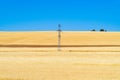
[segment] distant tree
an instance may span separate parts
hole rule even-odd
[[[105,32],[105,30],[104,29],[100,29],[101,32]]]
[[[90,31],[97,31],[94,29],[92,30]]]

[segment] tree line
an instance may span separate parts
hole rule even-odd
[[[101,32],[107,32],[107,30],[103,29],[98,30]],[[97,31],[94,29],[90,30],[93,31]]]

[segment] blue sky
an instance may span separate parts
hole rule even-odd
[[[55,30],[57,29],[57,25],[60,24],[62,25],[62,29],[65,30],[77,30],[84,31],[94,29],[98,30],[102,28],[106,29],[110,31],[120,31],[120,1],[118,0],[0,0],[0,31],[32,31],[51,30]]]

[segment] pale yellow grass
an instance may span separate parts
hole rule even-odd
[[[61,52],[120,52],[120,47],[62,47],[61,50]],[[25,47],[21,48],[15,48],[5,47],[1,47],[0,50],[0,52],[58,52],[57,50],[57,46],[56,48],[44,47],[46,48],[23,48]]]
[[[62,32],[62,42],[61,40],[62,45],[67,45],[65,44],[70,45],[120,45],[120,33],[118,32]],[[23,45],[27,44],[31,44],[35,45],[33,44],[42,45],[57,45],[57,32],[52,32],[52,31],[50,32],[0,32],[0,44],[25,44]]]
[[[78,47],[80,48],[72,47],[68,48],[62,47],[62,51],[61,52],[57,52],[57,48],[16,48],[0,47],[0,80],[120,80],[120,47]],[[120,33],[116,32],[105,32],[107,33],[101,32],[62,32],[62,44],[65,45],[120,45]],[[47,45],[57,45],[57,32],[0,32],[0,43],[1,45],[12,44],[18,44]]]
[[[120,53],[118,52],[78,52],[38,52],[1,52],[0,55],[0,80],[22,80],[120,80]]]

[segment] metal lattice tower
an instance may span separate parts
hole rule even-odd
[[[58,51],[61,51],[61,25],[59,23],[58,28]]]

